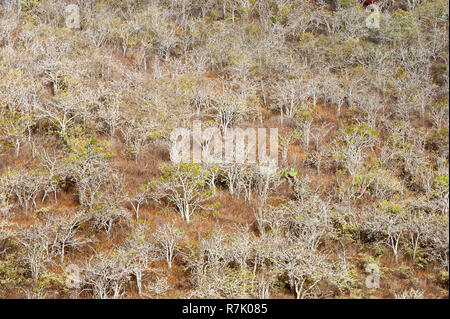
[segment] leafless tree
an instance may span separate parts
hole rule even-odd
[[[264,231],[264,221],[265,223],[264,210],[270,195],[275,192],[277,187],[281,184],[281,180],[274,167],[268,166],[260,166],[255,169],[254,178],[254,191],[256,195],[256,210],[254,213],[261,233],[265,232]]]
[[[34,124],[32,117],[26,114],[22,115],[17,114],[8,112],[4,113],[5,112],[0,111],[0,115],[2,119],[0,121],[0,140],[6,139],[4,142],[13,144],[15,149],[16,156],[18,156],[21,148],[21,146],[25,139],[25,134],[29,133],[30,127]]]
[[[183,232],[175,227],[173,222],[172,224],[166,224],[158,226],[153,234],[153,238],[155,242],[155,254],[159,255],[163,259],[165,259],[170,270],[172,267],[172,263],[176,255],[178,248],[180,242],[183,236]]]
[[[187,268],[192,275],[192,281],[196,288],[191,292],[190,296],[198,298],[228,298],[232,296],[249,297],[253,294],[253,277],[249,269],[245,268],[232,269],[227,266],[233,259],[230,249],[235,250],[229,246],[230,242],[225,232],[220,228],[210,233],[206,238],[202,238],[197,248],[184,256],[187,263]]]
[[[277,264],[279,271],[285,272],[289,279],[289,283],[291,288],[295,293],[297,299],[302,299],[316,296],[316,291],[314,290],[321,281],[333,275],[332,265],[327,260],[327,256],[319,251],[313,250],[297,245],[296,246],[288,247],[280,251],[277,255]]]
[[[286,164],[287,162],[287,157],[290,145],[294,144],[301,136],[303,134],[299,131],[295,130],[296,131],[290,131],[279,138],[279,144],[281,148],[281,155],[282,159]]]
[[[231,195],[233,196],[238,190],[239,185],[242,178],[242,173],[243,175],[244,171],[243,165],[238,163],[234,161],[231,161],[233,162],[223,164],[221,167],[221,173]]]
[[[216,96],[211,104],[211,111],[214,112],[214,118],[219,127],[224,134],[228,128],[233,128],[241,120],[245,117],[247,109],[246,102],[243,96],[230,91],[225,90],[222,94]]]
[[[337,116],[340,116],[341,110],[342,107],[345,102],[347,94],[346,93],[340,85],[335,82],[331,82],[335,84],[331,88],[330,96],[331,100],[332,103],[337,105]]]
[[[410,213],[408,216],[406,221],[407,225],[407,230],[409,234],[410,242],[411,246],[413,250],[413,262],[415,262],[417,252],[420,246],[424,244],[426,239],[429,235],[430,228],[429,225],[429,218],[427,218],[426,214],[421,212],[417,213]]]
[[[399,244],[403,234],[405,233],[406,229],[405,217],[404,214],[391,211],[385,212],[374,212],[370,214],[366,222],[368,231],[375,236],[380,235],[382,236],[381,240],[387,244],[391,248],[395,258],[395,261],[398,262],[399,250]]]
[[[441,263],[441,267],[449,272],[449,231],[448,233],[449,226],[448,217],[444,216],[433,216],[429,221],[429,227],[431,228],[429,234],[426,238],[426,240],[428,243],[428,250],[433,259],[437,260]]]
[[[45,170],[45,175],[44,190],[43,188],[44,193],[42,197],[42,204],[47,197],[49,193],[53,193],[55,201],[57,201],[57,194],[59,190],[59,184],[58,179],[64,174],[62,165],[60,157],[51,157],[48,153],[44,151],[41,155],[42,166]]]
[[[298,114],[295,122],[297,129],[298,132],[301,132],[300,141],[302,142],[304,151],[307,153],[309,152],[309,147],[311,136],[311,132],[313,120],[312,116],[308,114],[309,115]]]
[[[6,195],[8,199],[14,196],[16,197],[20,205],[24,208],[26,217],[28,217],[30,206],[36,207],[36,199],[42,189],[43,181],[43,176],[36,170],[32,172],[17,171],[15,172],[7,172],[3,177],[3,184],[6,191]]]
[[[170,285],[168,283],[168,278],[166,275],[162,274],[156,274],[155,277],[156,277],[154,281],[150,282],[146,285],[146,290],[151,292],[155,294],[157,298],[168,290],[170,289]]]
[[[88,212],[88,216],[94,230],[104,230],[109,237],[113,226],[121,221],[128,222],[130,217],[128,212],[123,208],[119,205],[114,203],[96,203]]]
[[[80,212],[71,217],[67,218],[64,216],[56,218],[51,217],[48,222],[53,230],[54,234],[52,240],[52,246],[51,248],[54,255],[59,254],[61,265],[64,261],[66,249],[79,249],[91,241],[79,235],[80,229],[81,224],[86,220],[86,215],[82,212]]]
[[[35,288],[31,288],[27,290],[24,290],[25,294],[27,299],[47,299],[48,297],[48,295],[46,291],[45,290],[45,283],[44,285],[40,284],[39,286]]]
[[[253,242],[256,239],[254,235],[251,233],[249,225],[242,226],[237,226],[236,233],[231,236],[230,241],[226,250],[230,256],[231,260],[237,263],[241,269],[245,269],[248,265],[250,261],[253,254],[252,250]]]
[[[125,141],[126,148],[129,153],[136,161],[136,162],[140,159],[142,154],[145,150],[152,142],[151,135],[155,133],[155,129],[156,125],[151,119],[146,119],[139,121],[133,117],[131,120],[124,122],[120,128],[120,130]]]
[[[117,130],[123,120],[122,115],[120,110],[121,102],[121,98],[120,93],[116,92],[108,92],[108,94],[103,98],[104,102],[100,104],[98,114],[98,118],[103,122],[107,129],[111,138],[115,136]],[[103,90],[103,88],[100,89]]]
[[[29,270],[34,280],[38,280],[42,272],[46,270],[49,262],[50,262],[52,257],[51,250],[52,240],[51,236],[52,230],[45,224],[43,225],[37,225],[25,231],[21,234],[20,245],[22,246],[21,257]]]
[[[108,156],[102,149],[102,148],[95,144],[95,141],[91,140],[87,144],[80,148],[75,150],[69,157],[67,166],[68,168],[68,177],[74,180],[78,191],[79,203],[85,207],[90,208],[101,199],[102,195],[106,195],[101,191],[105,191],[107,185],[113,175],[114,175],[108,163]]]
[[[361,125],[357,126],[351,127],[347,130],[341,132],[341,138],[342,146],[338,152],[341,154],[344,164],[347,169],[352,176],[356,174],[360,168],[366,155],[365,156],[364,149],[375,147],[378,137],[378,132],[365,125]]]
[[[40,107],[39,110],[41,113],[40,117],[48,119],[58,128],[60,137],[65,140],[67,136],[67,130],[76,118],[80,116],[81,108],[78,102],[74,101],[65,100],[65,101],[56,102],[56,103],[51,102],[44,107]]]
[[[301,244],[302,246],[315,251],[319,246],[321,242],[334,233],[331,222],[331,213],[327,203],[322,201],[317,195],[313,195],[302,202],[291,202],[280,208],[272,208],[267,215],[267,223],[273,232],[283,233],[286,238],[285,241],[295,244]]]
[[[282,124],[285,116],[289,118],[293,118],[298,107],[302,107],[305,102],[307,97],[303,89],[302,84],[302,79],[296,79],[292,80],[289,80],[282,83],[277,83],[273,89],[274,93],[273,99],[275,103],[274,104],[279,111],[280,109],[281,119]]]
[[[83,276],[81,282],[83,288],[92,291],[94,298],[103,299],[115,299],[119,298],[123,295],[125,284],[129,281],[130,273],[126,263],[117,255],[99,254],[95,256],[91,257],[87,263],[83,268]]]

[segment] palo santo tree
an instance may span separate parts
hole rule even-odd
[[[160,179],[156,184],[155,194],[157,198],[164,198],[175,205],[183,220],[184,220],[188,223],[190,222],[190,218],[199,207],[212,196],[213,190],[207,182],[210,173],[209,170],[195,163],[181,163],[176,165],[162,166],[162,175]]]

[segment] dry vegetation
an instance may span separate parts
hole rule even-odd
[[[448,298],[449,276],[449,199],[448,0],[382,0],[377,3],[382,9],[379,29],[366,28],[366,5],[350,0],[137,0],[0,0],[0,298]],[[223,130],[233,127],[279,127],[279,172],[265,172],[253,165],[172,164],[169,157],[170,133],[175,127],[190,127],[194,119]],[[71,3],[80,5],[81,29],[67,28],[65,6]],[[365,285],[367,277],[379,274],[379,289]]]

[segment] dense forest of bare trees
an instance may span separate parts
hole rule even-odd
[[[379,0],[370,5],[351,0],[0,0],[0,298],[448,298],[449,276],[449,22],[448,0]],[[213,128],[224,134],[238,128],[278,128],[278,166],[270,169],[256,163],[196,161],[175,163],[171,159],[171,132],[179,127],[191,128],[194,121],[201,121],[202,129]],[[197,146],[209,152],[211,139],[200,136]]]

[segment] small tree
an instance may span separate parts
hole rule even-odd
[[[50,103],[43,107],[39,107],[40,115],[37,117],[47,119],[51,122],[58,128],[61,139],[66,142],[67,135],[67,131],[70,126],[75,120],[76,118],[81,116],[82,109],[78,101],[70,101],[70,99],[65,99],[54,103]]]
[[[375,236],[383,236],[382,240],[392,249],[396,262],[398,262],[399,248],[400,240],[407,228],[406,224],[404,208],[397,204],[384,201],[380,206],[380,210],[371,213],[365,223],[366,223],[367,231]]]
[[[254,172],[254,190],[256,195],[256,209],[255,216],[258,223],[259,229],[262,234],[264,231],[264,222],[265,224],[264,210],[266,207],[267,201],[270,195],[275,192],[277,187],[281,184],[281,180],[279,175],[274,167],[268,166],[258,166]]]
[[[294,291],[297,299],[302,299],[316,296],[314,289],[321,281],[333,276],[334,274],[331,263],[327,261],[327,256],[324,254],[316,250],[311,250],[300,245],[296,245],[294,246],[285,248],[280,251],[277,255],[276,263],[278,268],[282,273],[286,274],[289,279],[290,288]]]
[[[274,109],[275,108],[280,111],[281,121],[282,124],[284,120],[284,116],[290,119],[294,117],[296,112],[297,108],[303,106],[302,104],[305,102],[307,97],[302,87],[302,79],[292,79],[277,83],[273,88]]]
[[[279,137],[279,144],[281,148],[281,156],[284,163],[287,163],[287,157],[290,145],[294,144],[301,136],[303,134],[299,131],[295,130],[291,131],[290,131],[283,135]]]
[[[126,209],[125,209],[116,203],[111,203],[106,200],[104,203],[102,202],[94,204],[92,208],[87,211],[88,220],[91,222],[91,226],[95,231],[104,230],[109,238],[113,225],[119,224],[120,221],[124,221],[128,222],[130,218],[129,214]]]
[[[96,140],[91,138],[86,144],[81,147],[76,147],[75,151],[68,157],[67,162],[71,176],[75,181],[78,192],[80,204],[89,209],[98,202],[101,196],[111,177],[112,172],[107,161],[111,156],[105,152],[105,147]]]
[[[152,138],[158,134],[154,132],[156,126],[154,122],[149,119],[145,119],[141,121],[138,121],[134,118],[125,122],[121,125],[120,130],[124,139],[126,151],[136,162],[140,159],[142,154],[152,142]]]
[[[155,276],[155,280],[151,282],[146,285],[146,289],[151,292],[155,294],[158,299],[159,295],[163,294],[168,290],[170,289],[170,285],[168,283],[168,278],[166,275],[162,274],[156,274]]]
[[[41,155],[41,165],[44,170],[44,174],[45,178],[44,183],[44,190],[43,188],[44,193],[42,197],[42,204],[47,197],[49,193],[53,193],[55,201],[57,201],[57,193],[59,189],[60,176],[64,174],[64,167],[62,166],[62,162],[58,157],[52,158],[48,153],[44,151]]]
[[[426,237],[426,240],[428,244],[427,250],[429,251],[432,258],[440,262],[442,268],[449,272],[449,221],[448,216],[444,216],[434,215],[429,220],[430,231]]]
[[[52,247],[52,251],[55,253],[59,253],[61,265],[64,261],[65,253],[67,249],[78,249],[90,241],[87,239],[80,236],[77,236],[80,231],[81,222],[82,223],[87,219],[83,211],[74,215],[73,217],[67,218],[64,216],[56,218],[52,218],[48,221],[54,231]]]
[[[20,242],[22,248],[21,252],[21,256],[27,267],[30,271],[33,279],[38,280],[43,270],[46,270],[47,265],[51,260],[52,256],[51,251],[51,246],[52,242],[51,237],[52,229],[45,224],[43,225],[39,225],[33,226],[29,229],[23,232]]]
[[[43,177],[38,170],[34,169],[32,172],[20,171],[9,171],[4,175],[2,177],[2,183],[4,186],[7,199],[15,196],[20,204],[24,209],[26,217],[28,217],[30,206],[36,207],[36,199],[43,187],[44,181]]]
[[[221,131],[225,133],[227,129],[232,128],[245,116],[247,109],[246,102],[243,96],[230,91],[226,91],[214,98],[210,104],[210,109],[214,114],[213,116]]]
[[[119,92],[109,92],[103,99],[103,103],[99,106],[98,117],[101,121],[102,126],[106,126],[106,128],[111,138],[115,136],[117,130],[123,120],[120,108],[121,104],[121,96]]]
[[[227,186],[230,193],[233,196],[241,191],[243,181],[244,177],[247,173],[246,172],[246,168],[244,164],[237,163],[236,161],[230,161],[232,162],[221,164],[221,177]]]
[[[123,246],[119,247],[119,254],[125,259],[131,274],[135,275],[139,295],[142,295],[143,277],[144,272],[147,270],[149,262],[158,258],[152,251],[154,246],[149,239],[148,226],[146,223],[137,221],[130,236],[126,240]]]
[[[115,253],[110,254],[98,254],[90,259],[84,268],[83,271],[82,285],[84,286],[93,293],[94,298],[105,299],[113,298],[114,299],[120,298],[124,292],[124,285],[129,281],[130,273],[126,262],[121,256]]]
[[[342,162],[352,176],[356,175],[361,167],[366,156],[364,150],[368,148],[372,148],[377,144],[379,133],[377,130],[371,128],[366,125],[358,125],[356,126],[350,126],[343,130],[341,132],[338,142],[338,147],[336,159],[338,162]]]
[[[140,207],[147,202],[150,197],[150,194],[152,189],[150,183],[147,183],[142,185],[138,187],[136,192],[133,195],[129,194],[126,195],[127,200],[132,206],[135,212],[136,220],[137,222],[139,219],[139,215]]]
[[[20,151],[21,145],[25,138],[25,133],[29,130],[33,123],[33,119],[29,115],[25,114],[21,114],[1,111],[0,114],[0,141],[4,139],[4,143],[8,145],[13,145],[17,157]]]
[[[426,239],[429,235],[430,228],[429,224],[429,220],[424,212],[418,212],[416,213],[411,213],[407,215],[406,221],[407,225],[407,229],[409,236],[410,242],[413,252],[413,262],[415,262],[418,249],[421,245],[425,243]]]

